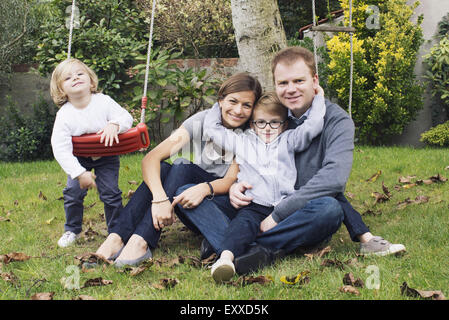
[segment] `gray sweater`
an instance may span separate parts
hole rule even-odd
[[[350,174],[353,159],[354,139],[354,125],[347,112],[336,104],[326,100],[326,114],[324,118],[324,126],[321,134],[315,138],[307,149],[301,152],[296,154],[297,179],[295,185],[295,192],[291,194],[280,202],[274,209],[272,213],[273,219],[277,222],[281,221],[297,210],[302,209],[309,200],[325,196],[330,196],[334,197],[339,193],[344,192],[345,186]],[[294,128],[301,122],[296,118],[291,118],[288,125]]]
[[[293,193],[296,179],[295,154],[308,148],[313,138],[320,134],[323,127],[325,110],[324,96],[316,96],[307,120],[295,129],[284,131],[270,143],[266,143],[251,129],[241,132],[226,129],[222,124],[221,109],[218,104],[214,105],[204,119],[204,134],[209,137],[217,145],[226,150],[234,153],[240,169],[238,176],[238,181],[247,181],[253,188],[246,191],[246,195],[251,196],[254,202],[266,206],[275,206],[283,199]],[[307,170],[306,167],[299,170]]]

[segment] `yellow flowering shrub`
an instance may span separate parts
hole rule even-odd
[[[354,69],[353,78],[352,115],[356,128],[357,139],[360,143],[379,144],[386,142],[393,136],[402,133],[406,125],[414,119],[423,105],[422,96],[423,86],[417,82],[414,73],[418,50],[423,40],[421,26],[422,16],[415,23],[410,19],[419,3],[409,6],[406,0],[353,0],[353,26],[357,29],[353,37]],[[347,109],[349,97],[350,61],[350,47],[348,34],[339,33],[327,41],[330,59],[328,66],[330,70],[329,85],[332,94],[336,95],[340,106]],[[341,5],[345,10],[345,25],[348,25],[349,11],[348,0],[341,0]],[[368,7],[374,8],[377,12]]]

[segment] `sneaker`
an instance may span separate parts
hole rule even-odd
[[[371,240],[365,243],[360,243],[360,254],[366,256],[374,255],[379,256],[385,256],[391,254],[396,254],[401,253],[406,251],[405,245],[399,244],[392,244],[388,241],[379,236],[374,236]]]
[[[213,254],[215,253],[215,250],[206,238],[205,237],[201,243],[200,252],[200,259],[203,260],[208,258]]]
[[[228,281],[234,276],[235,272],[235,268],[233,262],[229,259],[224,259],[220,258],[213,264],[211,270],[211,274],[216,283],[220,283]]]
[[[80,235],[81,234],[76,234],[70,231],[66,231],[61,237],[58,241],[58,246],[63,248],[66,247],[67,247],[75,243],[76,239],[78,239]]]
[[[237,274],[241,275],[245,275],[256,271],[261,268],[263,268],[272,264],[277,260],[285,256],[286,252],[282,249],[271,249],[260,245],[256,243],[257,244],[251,244],[249,249],[243,254],[235,258],[235,261],[234,261]]]

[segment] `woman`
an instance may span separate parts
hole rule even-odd
[[[129,202],[111,222],[109,228],[111,233],[97,251],[98,255],[115,259],[115,266],[136,265],[152,256],[151,248],[156,248],[161,233],[161,229],[172,224],[174,220],[174,213],[172,203],[174,194],[179,187],[188,184],[195,184],[180,194],[176,199],[176,203],[185,208],[193,208],[200,204],[204,199],[226,194],[237,176],[238,166],[233,161],[234,155],[224,152],[210,141],[203,140],[203,121],[208,109],[194,115],[185,121],[175,132],[147,154],[142,161],[142,170],[144,182],[138,188]],[[218,101],[222,109],[222,121],[224,126],[230,129],[243,128],[250,117],[254,105],[263,92],[258,80],[245,73],[240,73],[232,76],[223,83],[218,93]],[[187,149],[193,143],[194,164],[184,159],[178,159],[171,165],[163,161]],[[180,214],[179,219],[195,232],[199,231]],[[227,211],[231,220],[236,211],[230,204]]]

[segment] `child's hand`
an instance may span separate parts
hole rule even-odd
[[[78,179],[80,186],[81,189],[86,189],[97,188],[95,181],[96,175],[89,171],[85,171],[85,172],[81,174],[78,178]]]
[[[96,133],[101,135],[100,143],[101,143],[105,142],[105,146],[112,146],[115,139],[115,143],[119,143],[118,134],[119,127],[117,124],[109,123],[103,128],[103,129]]]
[[[316,89],[315,87],[315,93],[316,95],[320,95],[324,96],[324,91],[323,89],[319,84]]]
[[[270,215],[265,218],[261,223],[260,226],[260,230],[262,233],[267,231],[275,227],[277,224],[272,217],[271,213]]]

